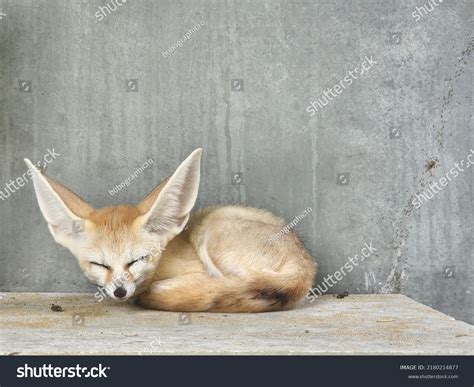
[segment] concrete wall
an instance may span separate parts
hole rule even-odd
[[[241,203],[270,209],[290,221],[308,207],[313,210],[295,226],[320,265],[317,283],[333,292],[367,293],[400,292],[462,320],[473,322],[473,234],[472,169],[465,166],[473,145],[472,116],[472,39],[468,22],[472,22],[473,1],[443,2],[437,6],[421,1],[390,2],[384,1],[129,1],[101,18],[99,6],[117,7],[110,1],[85,1],[1,0],[3,17],[0,21],[0,187],[5,197],[0,201],[0,291],[93,291],[72,256],[55,244],[40,213],[30,182],[16,190],[9,182],[26,173],[23,157],[41,161],[48,150],[61,154],[47,166],[47,172],[96,206],[139,201],[159,180],[168,174],[196,147],[204,147],[203,176],[198,206],[219,203]],[[108,193],[150,158],[154,161],[126,188],[112,196]],[[347,263],[344,277],[333,286],[328,276]],[[378,250],[366,258],[355,260],[366,242]],[[324,104],[312,117],[307,110],[309,103],[319,100]],[[440,191],[420,207],[415,194],[431,195],[433,191]],[[360,66],[367,56],[372,66],[362,74]],[[440,178],[448,174],[450,180],[443,187]],[[348,274],[349,257],[356,263]],[[188,34],[181,47],[176,42]]]

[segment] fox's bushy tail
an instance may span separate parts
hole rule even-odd
[[[219,291],[215,296],[213,303],[209,311],[220,312],[264,312],[282,310],[288,309],[292,307],[306,295],[312,285],[317,269],[316,265],[308,254],[307,259],[298,261],[298,267],[290,267],[286,270],[270,273],[259,273],[246,280],[240,279],[224,279]]]

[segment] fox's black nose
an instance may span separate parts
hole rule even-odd
[[[114,295],[118,298],[122,298],[126,296],[127,292],[124,288],[120,287],[114,290]]]

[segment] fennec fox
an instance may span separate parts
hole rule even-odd
[[[172,175],[164,180],[137,206],[120,206],[94,209],[70,190],[41,173],[29,160],[25,160],[31,172],[39,205],[55,241],[71,251],[89,280],[106,289],[107,296],[117,300],[126,300],[132,297],[143,307],[170,311],[261,312],[287,309],[295,305],[307,292],[311,285],[316,272],[316,264],[293,232],[279,233],[284,225],[283,221],[267,211],[241,206],[215,206],[191,213],[199,190],[201,149],[197,149],[184,161]],[[273,238],[278,232],[279,238]]]

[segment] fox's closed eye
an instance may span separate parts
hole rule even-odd
[[[109,266],[96,262],[90,262],[91,265],[93,265],[107,269],[109,269]]]
[[[129,262],[127,266],[130,267],[136,263],[144,260],[148,258],[148,255],[143,255],[145,256],[141,256],[141,257],[130,262]]]

